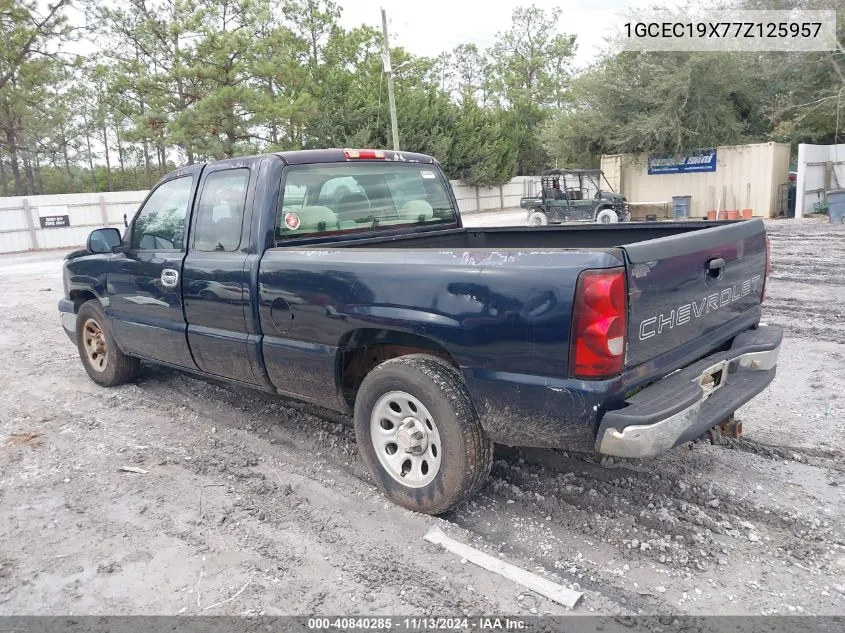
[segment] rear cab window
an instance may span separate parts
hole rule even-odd
[[[387,162],[345,163],[332,163],[297,165],[286,167],[276,221],[276,243],[281,244],[291,239],[359,232],[374,232],[398,228],[456,223],[457,216],[441,171],[434,165]]]

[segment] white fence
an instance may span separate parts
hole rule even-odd
[[[88,193],[0,198],[0,252],[9,252],[79,246],[84,244],[89,233],[95,228],[107,226],[122,228],[124,213],[131,218],[146,195],[147,191],[126,191],[100,194]]]
[[[75,247],[84,245],[88,235],[94,228],[112,226],[122,230],[124,213],[131,219],[148,191],[126,191],[104,193],[87,193],[18,197],[0,197],[0,253],[42,249]],[[517,177],[500,187],[482,188],[463,184],[457,180],[451,182],[461,212],[465,213],[518,207],[520,197],[533,194],[533,177]]]
[[[463,184],[459,181],[450,181],[461,213],[470,213],[482,211],[505,209],[519,207],[520,197],[533,195],[533,182],[540,177],[518,176],[501,186],[486,188]]]

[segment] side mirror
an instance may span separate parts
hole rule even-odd
[[[87,250],[92,253],[111,253],[115,247],[120,245],[122,240],[120,233],[116,228],[101,228],[91,232],[87,240]]]

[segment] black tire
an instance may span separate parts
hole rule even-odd
[[[107,320],[98,300],[90,300],[83,304],[78,311],[76,324],[77,346],[82,363],[89,377],[99,385],[107,387],[116,386],[133,380],[138,374],[140,367],[140,360],[126,355],[119,348],[112,337]],[[104,352],[95,352],[89,356],[90,346],[86,341],[100,340]]]
[[[365,377],[356,396],[354,422],[359,451],[365,464],[379,488],[396,504],[415,511],[436,515],[448,511],[470,498],[482,487],[491,469],[493,453],[493,445],[480,423],[461,374],[451,365],[439,358],[416,353],[389,360],[377,366]],[[416,398],[431,413],[441,444],[439,469],[431,482],[423,487],[409,487],[397,481],[380,461],[371,434],[374,408],[383,397],[394,391],[404,392]]]

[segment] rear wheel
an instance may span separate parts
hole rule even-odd
[[[529,214],[528,220],[528,226],[544,226],[548,224],[548,218],[545,212],[539,211],[534,211]]]
[[[93,381],[103,386],[115,386],[135,379],[140,367],[139,359],[124,355],[113,339],[105,316],[98,301],[91,300],[82,305],[77,314],[77,343],[79,354],[86,372]]]
[[[426,355],[408,355],[386,361],[375,368],[365,378],[357,394],[355,406],[355,430],[361,457],[379,488],[395,503],[409,509],[430,514],[440,514],[467,500],[483,485],[492,464],[492,443],[481,426],[461,375],[455,368],[439,358]]]
[[[598,212],[596,218],[596,222],[603,224],[616,223],[619,219],[617,213],[612,209],[603,209]]]

